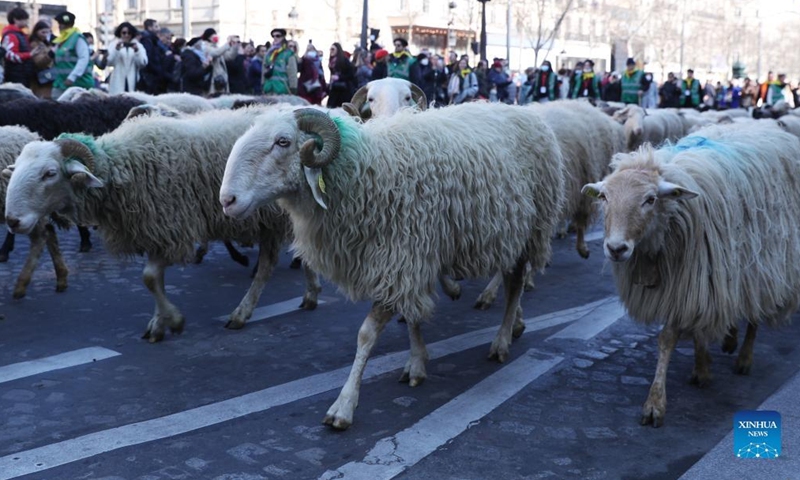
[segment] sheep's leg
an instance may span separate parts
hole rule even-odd
[[[522,317],[522,310],[521,305],[518,305],[516,311],[514,324],[512,330],[512,337],[515,339],[520,338],[524,332],[526,328],[526,326]]]
[[[321,288],[318,274],[313,270],[303,261],[303,267],[306,283],[306,291],[304,295],[303,300],[299,308],[307,310],[315,310],[318,304],[318,295],[321,290]]]
[[[564,219],[558,223],[557,229],[556,236],[559,239],[563,239],[567,237],[568,235],[569,220]]]
[[[446,295],[450,297],[454,301],[459,299],[461,294],[461,286],[457,283],[451,278],[447,275],[439,274],[438,279],[443,290]]]
[[[235,262],[245,267],[249,267],[249,258],[245,255],[238,251],[233,244],[229,241],[225,241],[224,245],[230,256]]]
[[[706,344],[702,341],[695,337],[694,342],[695,363],[690,381],[690,384],[696,385],[700,388],[705,388],[710,384],[712,378],[709,367],[712,361],[712,359]]]
[[[56,288],[56,292],[62,292],[66,290],[68,285],[67,280],[69,272],[59,247],[58,238],[56,234],[55,229],[50,223],[45,226],[46,232],[46,246],[51,257],[55,271],[57,283]]]
[[[162,340],[165,333],[165,326],[169,326],[170,330],[174,333],[178,334],[183,331],[185,320],[183,316],[177,308],[166,298],[164,276],[165,270],[169,263],[159,258],[149,257],[143,272],[143,281],[145,285],[155,297],[156,305],[155,313],[149,323],[143,338],[148,339],[151,344]]]
[[[535,273],[529,262],[526,266],[524,290],[526,292],[532,291],[535,287],[534,279]]]
[[[244,327],[245,323],[251,316],[253,311],[259,300],[265,284],[269,278],[278,260],[279,251],[280,245],[277,239],[269,239],[259,243],[259,249],[258,268],[249,289],[237,307],[233,312],[224,328],[231,329],[240,329]]]
[[[197,248],[195,253],[194,264],[201,264],[205,256],[208,252],[209,245],[208,241],[203,241]]]
[[[324,418],[323,423],[341,430],[347,429],[352,423],[354,411],[358,404],[360,385],[367,360],[381,332],[394,313],[375,303],[372,308],[359,330],[356,356],[349,376],[337,399],[328,410]]]
[[[735,352],[738,345],[738,329],[736,325],[730,327],[726,335],[722,345],[722,351],[729,354],[733,354]]]
[[[503,278],[501,272],[498,272],[493,278],[478,298],[474,306],[474,308],[481,310],[485,310],[489,308],[496,299],[498,289]]]
[[[407,324],[409,334],[410,346],[410,357],[405,366],[404,371],[400,378],[400,382],[408,382],[410,387],[414,387],[420,384],[427,378],[426,369],[426,364],[429,358],[425,344],[421,334],[420,323],[417,321],[409,321]]]
[[[9,254],[14,248],[15,238],[15,234],[8,232],[7,233],[3,244],[0,248],[0,263],[8,262]]]
[[[92,244],[90,240],[90,232],[88,227],[82,226],[78,226],[78,229],[80,237],[80,243],[79,252],[83,253],[91,251]]]
[[[754,342],[756,337],[757,327],[755,324],[748,322],[745,338],[742,344],[739,355],[736,362],[735,368],[735,372],[741,375],[745,375],[749,374],[752,365],[753,357],[753,352]]]
[[[574,225],[576,236],[576,249],[581,257],[585,259],[589,259],[590,252],[585,240],[585,232],[588,227],[592,203],[588,197],[584,197],[578,210],[573,217],[572,225]]]
[[[42,252],[45,247],[46,237],[45,229],[43,223],[39,222],[33,229],[29,235],[30,241],[30,246],[27,258],[19,275],[13,291],[13,299],[20,299],[24,297],[28,286],[32,278],[33,273],[39,261]]]
[[[503,274],[503,281],[506,294],[506,306],[503,321],[499,330],[491,346],[488,358],[498,360],[501,364],[507,359],[512,338],[514,325],[518,318],[517,314],[520,307],[520,300],[523,286],[525,265],[526,261],[521,259],[513,269],[512,271]]]
[[[642,408],[641,426],[651,424],[655,427],[660,427],[663,423],[666,410],[666,378],[668,366],[671,354],[675,347],[679,336],[677,328],[667,324],[662,330],[658,337],[659,352],[659,356],[654,380],[651,386],[648,397]]]
[[[581,257],[585,259],[588,259],[590,255],[590,250],[589,252],[588,246],[585,240],[585,227],[579,224],[576,228],[576,233],[577,237],[576,242],[576,249]]]

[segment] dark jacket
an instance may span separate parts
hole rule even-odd
[[[187,47],[181,54],[181,80],[182,82],[181,91],[201,96],[207,93],[210,87],[211,71],[211,65],[204,68],[202,62],[198,56],[193,52],[191,47]]]
[[[242,54],[238,54],[232,61],[225,61],[228,74],[228,78],[230,93],[234,94],[249,94],[253,90],[248,90],[248,81],[245,69],[245,56]]]
[[[426,95],[428,102],[436,101],[436,106],[442,106],[447,105],[447,92],[448,76],[443,69],[430,69],[425,73],[423,78],[424,84],[423,90]]]
[[[659,92],[661,99],[660,108],[680,108],[680,104],[681,90],[674,80],[673,82],[667,81],[660,87]]]
[[[139,71],[139,80],[137,88],[149,94],[155,95],[166,92],[169,80],[169,76],[165,69],[165,62],[167,49],[152,32],[145,30],[142,34],[140,42],[144,48],[148,59],[147,64]]]
[[[372,75],[371,79],[376,80],[386,78],[388,74],[388,67],[386,62],[376,62],[374,67],[372,71]]]
[[[331,76],[338,75],[338,80],[330,82],[327,106],[330,108],[340,107],[343,103],[350,101],[355,91],[356,80],[355,77],[355,70],[350,61],[345,58],[336,62],[335,66],[332,70]]]
[[[617,81],[615,82],[609,82],[606,87],[603,93],[603,100],[607,101],[620,102],[622,95],[621,81]]]

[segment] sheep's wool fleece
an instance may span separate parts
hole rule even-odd
[[[614,154],[624,151],[625,145],[624,129],[620,124],[587,102],[566,100],[551,102],[545,104],[533,103],[529,108],[533,108],[553,131],[560,147],[566,168],[565,185],[566,196],[561,219],[574,221],[581,226],[587,227],[596,216],[596,202],[580,192],[585,184],[599,181],[608,173],[609,165]]]
[[[643,240],[635,247],[632,257],[625,263],[611,263],[618,290],[631,316],[643,322],[666,322],[701,339],[720,340],[739,320],[776,325],[788,320],[800,302],[800,171],[798,139],[771,126],[709,126],[673,146],[654,151],[645,148],[633,154],[617,156],[614,173],[629,169],[656,171],[662,179],[700,194],[691,200],[667,201]],[[654,258],[662,281],[659,286],[650,288],[634,283],[636,263]]]
[[[238,136],[249,128],[258,111],[249,108],[236,111],[213,111],[182,119],[159,117],[139,117],[124,123],[116,130],[95,140],[95,173],[106,185],[100,189],[74,189],[77,218],[79,224],[99,225],[107,249],[115,255],[131,255],[145,253],[178,263],[193,259],[195,243],[208,240],[230,240],[257,244],[259,239],[275,237],[278,242],[288,239],[289,227],[288,218],[275,206],[262,208],[249,219],[235,220],[224,215],[217,199],[227,158]]]
[[[0,170],[1,170],[14,163],[25,145],[34,141],[40,140],[40,137],[36,134],[23,127],[17,126],[4,126],[0,128]],[[4,179],[0,179],[0,220],[4,220],[6,189],[7,191],[8,181]]]
[[[533,110],[496,104],[473,103],[418,113],[402,111],[390,117],[375,119],[362,125],[349,118],[335,118],[342,137],[342,148],[337,158],[323,169],[328,211],[316,205],[307,186],[298,196],[278,200],[292,216],[296,249],[312,268],[331,279],[353,300],[370,299],[404,316],[412,323],[431,317],[436,278],[440,272],[474,278],[491,276],[499,270],[510,270],[521,256],[528,256],[535,269],[543,269],[551,254],[550,242],[563,200],[563,162],[553,133]]]

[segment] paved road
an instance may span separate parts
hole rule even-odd
[[[320,421],[338,393],[353,359],[357,330],[370,305],[348,303],[330,284],[324,284],[323,303],[314,313],[293,310],[303,290],[302,272],[288,268],[290,257],[285,253],[261,300],[263,309],[243,331],[223,330],[224,316],[235,307],[249,284],[248,270],[231,262],[220,245],[214,246],[203,264],[172,268],[167,274],[168,294],[188,319],[185,333],[153,346],[140,339],[154,306],[141,280],[142,259],[119,261],[104,254],[100,240],[89,254],[77,253],[77,231],[60,235],[71,271],[69,291],[57,295],[51,266],[43,260],[26,298],[12,302],[11,289],[28,244],[21,237],[9,263],[0,265],[0,351],[0,479],[310,479],[314,478],[491,479],[678,479],[730,432],[734,412],[755,408],[798,372],[800,328],[759,332],[752,376],[744,377],[732,374],[733,358],[713,347],[715,383],[703,391],[687,384],[693,361],[691,343],[682,341],[669,369],[667,425],[659,429],[638,426],[638,416],[656,365],[656,329],[635,324],[623,314],[596,240],[589,261],[578,258],[569,240],[556,241],[552,266],[522,302],[528,327],[504,366],[487,360],[488,346],[499,323],[500,307],[481,312],[470,308],[483,284],[465,281],[462,300],[440,299],[436,317],[423,331],[431,354],[427,382],[413,389],[397,381],[408,347],[405,325],[392,322],[380,339],[366,376],[354,425],[346,432],[331,431]]]

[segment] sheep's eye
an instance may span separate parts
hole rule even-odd
[[[374,100],[374,98],[372,97],[368,97],[367,100],[369,102],[373,102]]]
[[[48,169],[50,170],[46,170],[42,175],[42,178],[45,179],[51,178],[56,176],[57,172],[53,169]]]
[[[411,100],[411,96],[406,96],[405,99],[406,101],[410,101]]]
[[[279,146],[284,148],[289,146],[291,142],[286,138],[284,137],[280,137],[275,143]]]
[[[648,205],[652,205],[655,203],[656,197],[654,196],[650,196],[645,200],[644,204]]]

